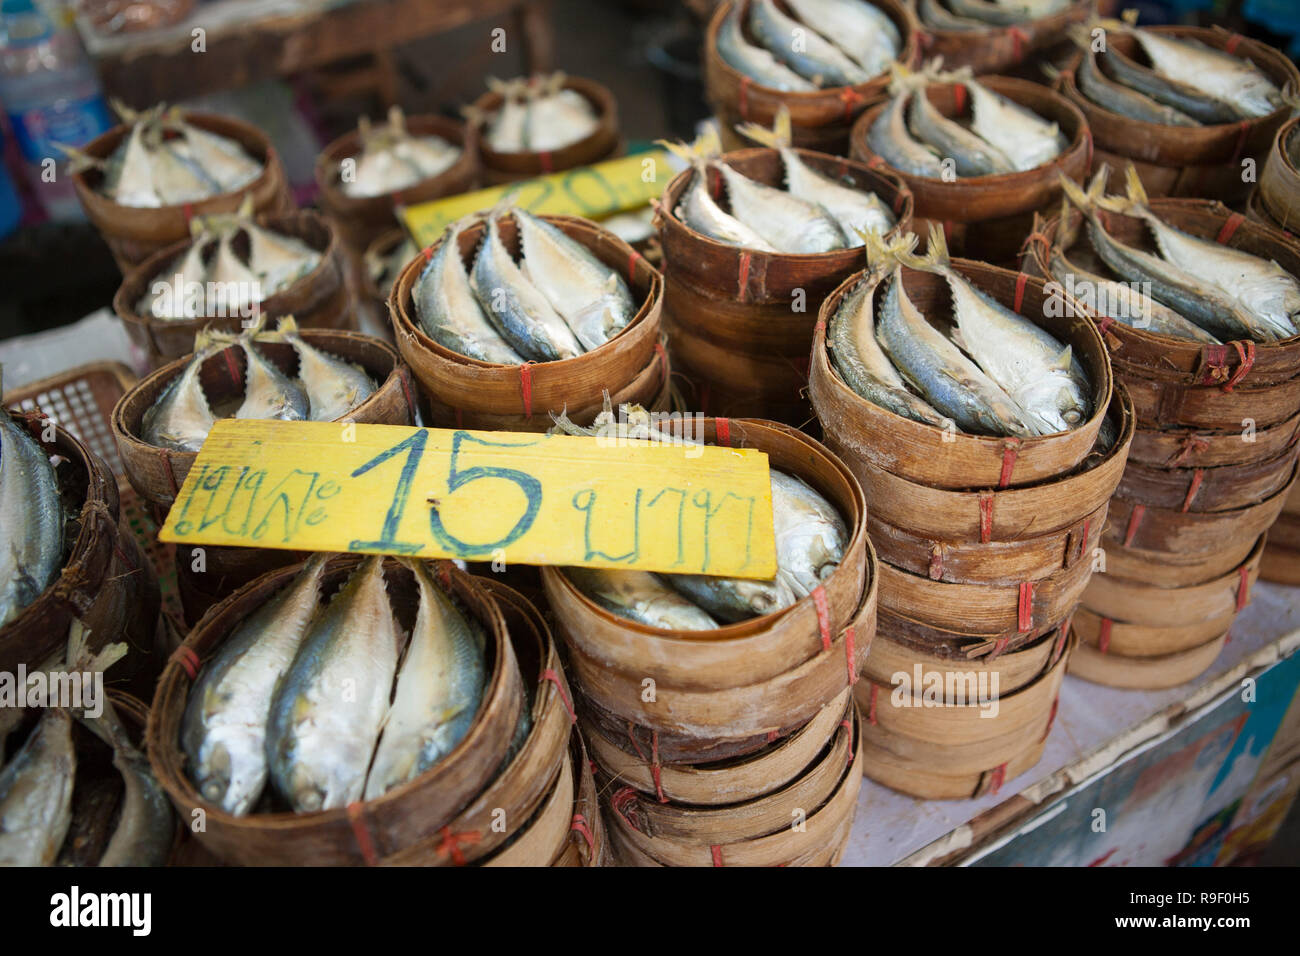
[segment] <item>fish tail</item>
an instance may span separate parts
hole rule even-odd
[[[394,103],[389,109],[387,116],[389,128],[393,131],[403,134],[406,132],[405,116],[400,106]]]
[[[70,161],[69,170],[73,175],[92,169],[101,170],[105,168],[106,164],[103,160],[98,159],[74,147],[60,143],[54,143],[55,147],[63,153]]]
[[[1121,19],[1123,23],[1131,27],[1136,26],[1139,16],[1139,10],[1136,8],[1129,8],[1121,12]]]
[[[916,89],[931,81],[924,71],[919,72],[913,71],[900,62],[895,61],[889,64],[889,70],[891,78],[888,89],[891,96],[896,96]]]
[[[1126,168],[1125,173],[1127,197],[1131,202],[1145,206],[1149,203],[1148,197],[1134,164],[1130,162]]]
[[[735,128],[740,134],[759,144],[773,148],[789,147],[792,143],[792,123],[788,106],[783,104],[776,115],[771,130],[759,124],[752,122],[737,124]]]
[[[462,106],[460,110],[461,114],[468,124],[478,127],[483,126],[486,122],[488,114],[485,110],[471,104],[467,104]]]
[[[896,254],[897,260],[912,269],[937,273],[943,273],[951,270],[950,255],[942,226],[932,223],[929,230],[927,253],[923,256],[918,256],[909,251]]]
[[[1076,23],[1067,28],[1066,33],[1068,38],[1086,54],[1091,54],[1092,39],[1093,39],[1090,28],[1086,25],[1081,23]]]
[[[1085,213],[1091,212],[1096,207],[1096,201],[1090,191],[1086,192],[1073,180],[1062,172],[1058,171],[1058,180],[1062,188],[1065,199]]]

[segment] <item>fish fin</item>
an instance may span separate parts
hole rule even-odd
[[[961,351],[969,355],[970,351],[961,332],[960,328],[954,326],[951,331],[949,338]]]
[[[1076,23],[1067,28],[1066,33],[1068,38],[1087,55],[1091,55],[1092,51],[1092,42],[1093,38],[1089,27],[1082,23]]]
[[[770,148],[788,147],[792,145],[792,125],[788,107],[783,104],[775,117],[772,128],[768,129],[760,124],[751,122],[736,124],[735,128],[738,133],[753,141]]]
[[[275,334],[286,338],[291,336],[296,337],[299,331],[295,317],[291,314],[280,317]]]
[[[405,115],[399,105],[393,104],[389,109],[387,116],[389,128],[394,132],[406,135],[406,130]]]
[[[74,175],[91,169],[102,170],[106,168],[106,162],[90,155],[76,148],[56,142],[54,146],[70,160],[69,171]]]
[[[473,126],[484,126],[488,116],[488,112],[471,104],[461,106],[460,112],[467,123]]]
[[[888,88],[890,95],[895,97],[905,92],[909,92],[927,84],[930,80],[924,71],[918,72],[912,70],[900,62],[894,61],[889,64],[889,70],[891,78]]]
[[[1148,204],[1148,197],[1134,164],[1130,162],[1126,167],[1125,174],[1127,196],[1133,202],[1144,206]]]
[[[942,226],[936,223],[932,223],[929,230],[929,243],[926,255],[918,256],[911,252],[895,254],[898,261],[912,269],[937,273],[943,273],[951,270],[950,256]]]
[[[1069,372],[1071,368],[1073,360],[1072,351],[1072,345],[1067,345],[1064,349],[1053,363],[1051,367],[1067,372]]]
[[[1131,27],[1136,26],[1139,18],[1139,12],[1138,8],[1129,8],[1121,12],[1121,18],[1123,23]]]
[[[1096,205],[1096,200],[1090,193],[1080,188],[1079,184],[1058,169],[1058,180],[1063,190],[1063,194],[1065,199],[1085,213],[1093,211]]]

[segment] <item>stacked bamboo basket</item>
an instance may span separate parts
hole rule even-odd
[[[526,599],[503,585],[467,575],[448,562],[434,564],[435,578],[482,626],[486,635],[487,675],[483,700],[467,735],[445,758],[421,775],[379,796],[338,809],[306,813],[285,812],[267,794],[248,816],[234,817],[202,797],[188,775],[179,736],[191,685],[215,652],[240,622],[286,585],[300,567],[282,568],[260,577],[210,609],[174,655],[160,679],[146,734],[150,761],[179,814],[187,820],[202,809],[206,826],[194,834],[205,849],[222,861],[243,865],[400,865],[577,866],[602,865],[608,850],[585,749],[573,726],[572,698],[551,634],[542,616]],[[410,572],[390,559],[385,566],[389,596],[404,627],[415,617],[416,590]],[[361,558],[338,555],[327,564],[323,594],[339,586]],[[512,738],[526,706],[532,723],[523,743],[512,753]]]
[[[1090,584],[1073,624],[1080,643],[1070,670],[1087,679],[1115,686],[1149,688],[1174,686],[1195,678],[1213,663],[1258,574],[1264,535],[1282,510],[1295,477],[1300,420],[1300,337],[1261,346],[1248,341],[1208,345],[1156,335],[1100,316],[1087,303],[1069,299],[1072,313],[1094,317],[1105,339],[1117,377],[1132,395],[1138,423],[1127,469],[1110,505],[1110,519],[1104,535],[1105,568]],[[1158,198],[1149,205],[1159,218],[1191,234],[1273,260],[1293,275],[1300,274],[1300,247],[1277,230],[1252,223],[1214,201]],[[1080,229],[1080,213],[1070,210],[1069,231],[1062,232],[1059,216],[1035,231],[1026,253],[1026,268],[1044,274],[1058,235],[1080,236],[1067,252],[1072,261],[1105,274]],[[1103,212],[1105,229],[1124,243],[1147,247],[1146,225],[1136,218]]]
[[[850,697],[876,628],[876,559],[866,533],[866,504],[855,478],[825,448],[798,431],[768,421],[705,419],[702,424],[705,443],[765,450],[772,466],[803,479],[835,505],[850,531],[846,551],[837,569],[810,595],[782,611],[702,632],[679,632],[650,628],[608,613],[582,593],[559,568],[542,568],[543,584],[576,689],[583,730],[597,767],[612,840],[624,863],[638,865],[822,865],[837,862],[847,840],[861,779],[861,729]]]
[[[1261,563],[1260,576],[1267,580],[1290,585],[1300,585],[1300,485],[1295,485],[1283,505],[1282,512],[1270,530]]]
[[[901,177],[914,197],[914,231],[922,235],[930,222],[941,224],[954,255],[963,255],[1000,265],[1014,260],[1037,212],[1051,210],[1062,194],[1058,173],[1079,181],[1086,177],[1092,162],[1092,137],[1083,114],[1063,96],[1039,84],[1004,76],[982,76],[979,83],[1057,125],[1069,144],[1056,158],[1032,170],[996,175],[943,179],[897,171],[869,147],[870,130],[887,104],[881,103],[867,110],[854,125],[851,135],[851,157],[871,167],[887,170]],[[963,116],[969,109],[969,95],[963,83],[930,83],[924,93],[940,113],[951,118]]]
[[[1050,56],[1054,50],[1065,44],[1068,28],[1089,18],[1095,11],[1095,0],[1073,0],[1064,10],[1018,24],[971,29],[968,22],[959,29],[945,29],[940,23],[945,9],[940,0],[918,0],[917,10],[920,29],[920,50],[926,58],[941,57],[948,68],[955,69],[969,66],[976,75],[1008,72],[1024,64],[1028,71],[1039,58]]]
[[[953,260],[958,271],[977,287],[1069,344],[1089,377],[1093,415],[1075,430],[1024,440],[962,434],[904,419],[858,396],[833,371],[825,335],[826,323],[862,275],[851,277],[824,303],[812,352],[810,394],[829,446],[858,478],[870,504],[869,530],[880,555],[880,613],[876,640],[855,693],[864,721],[864,770],[869,777],[895,789],[926,798],[964,798],[991,791],[1038,761],[1054,718],[1057,694],[1070,652],[1070,619],[1091,575],[1110,497],[1123,471],[1133,433],[1133,409],[1123,389],[1113,388],[1110,364],[1101,338],[1090,324],[1073,322],[1044,307],[1049,299],[1041,281],[984,264]],[[926,272],[902,271],[909,299],[928,317],[943,318],[951,309],[945,280]],[[1098,440],[1107,419],[1111,444]]]
[[[694,172],[687,169],[666,187],[655,218],[663,251],[665,325],[672,344],[674,363],[693,391],[694,406],[707,415],[765,418],[801,427],[812,413],[803,392],[807,382],[807,362],[820,301],[863,262],[860,247],[808,255],[756,252],[716,241],[687,226],[676,210]],[[851,160],[798,149],[799,156],[809,167],[836,179],[876,193],[893,210],[898,222],[890,237],[911,229],[912,196],[899,176]],[[718,159],[755,181],[779,187],[784,182],[783,164],[777,149],[757,148],[726,153]],[[727,205],[719,178],[711,174],[709,187],[722,206]]]
[[[1247,207],[1248,216],[1254,221],[1280,229],[1290,236],[1300,222],[1300,172],[1295,157],[1300,156],[1300,139],[1294,134],[1300,123],[1300,117],[1289,120],[1279,128],[1261,172],[1258,186],[1252,194]]]

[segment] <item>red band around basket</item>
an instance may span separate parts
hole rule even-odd
[[[866,163],[867,167],[873,169],[878,169],[883,167],[886,165],[885,160],[878,154],[872,156]]]
[[[938,542],[933,542],[931,550],[931,554],[928,575],[931,580],[938,581],[942,579],[943,569],[943,549],[942,544]]]
[[[1204,478],[1204,470],[1198,467],[1194,471],[1188,490],[1180,510],[1184,513],[1188,512],[1192,503],[1200,489]]]
[[[1231,393],[1234,389],[1244,378],[1253,367],[1256,355],[1256,347],[1253,341],[1248,340],[1244,341],[1233,341],[1229,343],[1237,352],[1239,360],[1237,368],[1222,386],[1221,390],[1226,393]]]
[[[669,364],[667,353],[662,342],[656,341],[654,347],[655,353],[660,362],[662,371],[666,375],[668,374]]]
[[[1113,623],[1111,619],[1103,617],[1100,622],[1100,628],[1098,642],[1098,646],[1099,652],[1103,654],[1107,653],[1110,643]]]
[[[1249,603],[1250,579],[1249,581],[1250,567],[1244,564],[1239,570],[1239,582],[1236,605],[1236,610],[1240,611]]]
[[[956,115],[960,115],[965,112],[967,97],[967,89],[963,83],[957,83],[953,85],[953,96]]]
[[[1018,453],[1022,443],[1019,437],[1008,437],[1003,440],[1003,459],[999,482],[999,487],[1004,488],[1008,486],[1017,459]]]
[[[742,75],[740,82],[738,93],[738,109],[742,119],[748,120],[748,90],[751,80],[748,76]]]
[[[658,744],[658,731],[652,731],[652,747],[650,768],[656,791],[657,797],[660,803],[667,803],[668,799],[663,791],[661,783],[661,767]]]
[[[1125,547],[1130,547],[1142,522],[1145,512],[1145,505],[1139,504],[1134,504],[1125,533],[1124,544]]]
[[[454,409],[457,428],[463,428],[463,410],[459,408]]]
[[[1225,52],[1234,55],[1237,47],[1243,39],[1242,34],[1234,33],[1226,40],[1224,47]]]
[[[1072,625],[1072,615],[1068,616],[1058,630],[1058,634],[1051,657],[1051,664],[1054,665],[1059,659]]]
[[[828,606],[824,587],[819,585],[812,591],[812,595],[816,609],[819,631],[822,642],[823,650],[829,650],[832,645],[832,641]]]
[[[855,651],[855,628],[851,625],[845,629],[846,647],[846,655],[848,675],[848,682],[849,686],[855,685],[858,679],[858,675],[855,660],[856,656]]]
[[[400,367],[398,371],[399,380],[406,403],[411,414],[412,420],[414,421],[417,409],[410,384],[409,376],[405,367]]]
[[[1237,230],[1245,218],[1241,213],[1232,212],[1216,237],[1216,242],[1220,244],[1226,244]]]
[[[849,719],[845,718],[839,724],[840,728],[844,729],[849,738],[850,744],[852,740],[852,725]],[[847,761],[848,765],[852,765],[855,755],[854,751],[851,746],[847,755]]]
[[[1182,464],[1194,453],[1198,454],[1208,450],[1209,444],[1207,440],[1193,433],[1184,438],[1180,450],[1167,462],[1166,467],[1175,467]]]
[[[900,191],[896,194],[892,204],[893,211],[896,215],[900,214],[905,203],[906,198],[904,193]]]
[[[1082,526],[1082,531],[1079,555],[1079,559],[1082,560],[1086,554],[1090,533],[1090,519],[1084,519]]]
[[[1022,244],[1021,251],[1023,253],[1029,251],[1030,247],[1036,244],[1041,244],[1043,253],[1045,257],[1050,252],[1051,244],[1050,240],[1041,232],[1035,231],[1030,233]]]
[[[980,543],[989,543],[991,539],[993,521],[994,493],[989,491],[980,491],[979,496],[980,524]]]
[[[365,863],[370,866],[377,865],[378,859],[370,831],[365,821],[363,809],[364,804],[361,800],[347,804],[346,811],[347,819],[352,829],[357,846]]]
[[[746,301],[748,280],[752,259],[752,253],[748,251],[743,251],[739,254],[737,279],[738,299],[741,303]]]
[[[1091,128],[1085,128],[1084,133],[1086,149],[1086,168],[1091,169],[1093,164],[1094,154],[1094,140]]]
[[[459,847],[463,843],[467,845],[477,843],[481,837],[477,831],[468,831],[461,833],[453,833],[449,826],[445,826],[439,831],[442,838],[438,846],[438,851],[447,855],[452,861],[454,865],[461,866],[466,863],[466,858]]]
[[[565,709],[571,719],[571,723],[576,724],[576,714],[573,706],[566,692],[558,674],[552,669],[548,668],[542,672],[542,681],[551,681],[555,686]]]
[[[1005,651],[1010,639],[1005,637],[996,639],[994,643],[994,648],[987,656],[987,660],[993,660],[1000,656]]]
[[[179,486],[174,471],[172,460],[172,455],[169,449],[161,448],[159,451],[164,462],[169,485],[174,499],[179,495]]]
[[[1049,717],[1041,740],[1045,741],[1049,736],[1058,712],[1059,704],[1059,694],[1054,698],[1049,713]]]
[[[542,172],[548,174],[554,171],[552,156],[551,151],[542,151],[538,153],[539,162]]]
[[[1003,763],[994,769],[991,774],[989,792],[995,795],[999,792],[1005,780],[1007,764]]]
[[[715,867],[721,867],[724,865],[722,860],[721,849],[720,845],[715,844],[711,846],[712,865]]]
[[[628,280],[629,284],[634,282],[637,263],[643,258],[637,250],[633,249],[629,253],[627,265]]]
[[[1018,607],[1018,628],[1021,633],[1031,631],[1033,624],[1033,599],[1036,585],[1035,581],[1024,581],[1019,584]]]
[[[715,419],[715,435],[717,443],[720,445],[729,447],[731,443],[729,418],[722,417]]]
[[[175,650],[172,657],[186,672],[191,682],[195,680],[201,667],[201,660],[195,651],[190,647],[183,645]]]
[[[1028,277],[1027,273],[1022,271],[1017,276],[1014,299],[1013,311],[1019,313],[1022,307],[1024,294]]]
[[[636,792],[631,786],[625,786],[611,796],[611,807],[624,821],[631,828],[640,832],[640,827],[628,815],[626,811],[629,804],[635,804],[636,798]]]
[[[767,732],[765,741],[769,744],[775,742],[779,738],[779,734],[774,730]]]
[[[595,846],[594,839],[591,833],[584,816],[579,813],[574,813],[571,824],[571,830],[579,833],[585,840],[588,846],[589,852],[594,852]]]
[[[192,203],[185,203],[182,207],[183,214],[187,224],[192,220],[194,213],[194,209]]]
[[[872,683],[867,717],[869,724],[874,725],[878,724],[877,715],[877,701],[879,689],[879,685]]]
[[[1008,31],[1013,43],[1013,59],[1017,62],[1023,60],[1030,38],[1023,30],[1016,26],[1011,26]]]
[[[860,105],[864,102],[864,98],[857,90],[850,86],[846,86],[841,89],[839,96],[844,106],[844,117],[847,122],[853,118],[853,112],[855,107]]]
[[[451,590],[451,576],[449,562],[441,561],[435,564],[434,571],[436,577],[443,590]]]
[[[1104,336],[1112,327],[1115,323],[1114,318],[1109,316],[1101,316],[1098,321],[1098,326],[1099,334]]]
[[[426,246],[422,251],[422,254],[426,262],[431,261],[434,253],[434,245]]]
[[[642,750],[634,732],[636,728],[632,721],[627,721],[627,735],[637,755],[640,759],[648,764],[650,763],[649,759]]]
[[[532,414],[532,390],[533,386],[531,369],[532,361],[527,361],[519,366],[520,378],[520,387],[524,417],[531,420]]]

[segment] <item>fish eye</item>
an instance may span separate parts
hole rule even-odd
[[[1076,410],[1070,410],[1065,413],[1064,417],[1066,422],[1071,425],[1077,425],[1082,419],[1080,412]]]

